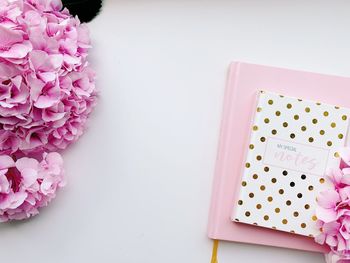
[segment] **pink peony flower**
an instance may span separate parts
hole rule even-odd
[[[341,160],[341,164],[339,168],[330,169],[327,176],[333,185],[333,189],[329,189],[320,193],[317,199],[316,215],[318,219],[316,223],[321,230],[321,234],[315,238],[316,243],[326,244],[330,247],[331,251],[326,257],[327,263],[333,263],[350,262],[350,161],[350,148],[340,150]]]
[[[71,16],[67,9],[62,10],[62,3],[58,0],[0,0],[0,154],[8,154],[20,151],[26,153],[37,151],[64,149],[81,135],[87,119],[96,101],[95,80],[95,72],[88,66],[87,58],[90,42],[88,30],[85,24],[80,24],[78,19]]]
[[[55,196],[57,190],[65,185],[62,157],[56,151],[51,153],[44,153],[41,161],[39,163],[36,159],[25,157],[21,158],[16,161],[7,155],[0,156],[0,221],[3,222],[14,219],[17,220],[28,218],[39,213],[38,209],[47,205]]]

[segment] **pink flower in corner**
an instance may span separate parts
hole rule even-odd
[[[340,201],[340,197],[338,192],[335,190],[327,190],[320,193],[317,199],[317,203],[318,205],[316,209],[316,214],[317,218],[318,218],[324,222],[327,223],[331,222],[337,219],[337,213],[338,205]]]
[[[316,243],[326,244],[330,247],[331,251],[326,257],[327,263],[333,263],[350,262],[350,149],[345,148],[340,151],[341,161],[340,168],[334,168],[330,169],[327,175],[328,178],[333,185],[333,188],[321,192],[317,198],[316,215],[318,219],[316,222],[322,233],[315,238]]]
[[[55,196],[58,189],[64,186],[65,182],[64,179],[63,162],[61,156],[57,153],[44,153],[43,158],[40,162],[33,158],[24,157],[14,161],[11,157],[6,155],[0,156],[0,221],[3,222],[14,219],[17,220],[28,218],[34,215],[38,214],[38,209],[47,205]]]

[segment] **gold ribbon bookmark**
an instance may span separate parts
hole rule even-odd
[[[211,263],[218,263],[217,254],[218,250],[219,240],[213,240],[213,247],[212,252]]]

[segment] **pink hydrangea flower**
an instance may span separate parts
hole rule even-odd
[[[333,188],[321,192],[317,198],[316,215],[318,219],[316,223],[321,230],[321,234],[315,238],[316,243],[326,244],[330,247],[331,251],[326,257],[327,263],[335,263],[350,262],[350,148],[340,150],[341,160],[341,164],[339,168],[333,168],[329,170],[327,177],[333,183]]]
[[[78,19],[71,16],[67,9],[62,10],[62,3],[58,0],[0,0],[0,154],[8,154],[20,151],[25,153],[37,151],[64,149],[81,135],[87,119],[96,101],[95,80],[95,73],[89,66],[87,59],[90,42],[89,33],[85,24],[80,24]]]
[[[65,185],[63,163],[61,156],[55,152],[50,153],[44,153],[40,162],[33,158],[23,157],[17,160],[7,155],[0,156],[0,221],[3,222],[10,220],[19,220],[31,217],[39,213],[38,209],[47,205],[55,196],[57,190]]]

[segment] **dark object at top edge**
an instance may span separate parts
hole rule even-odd
[[[102,0],[62,0],[63,6],[67,8],[73,16],[77,15],[81,22],[89,22],[95,18],[99,13],[102,7]]]

